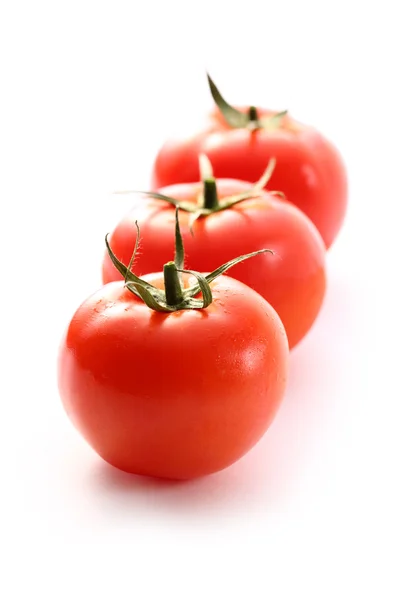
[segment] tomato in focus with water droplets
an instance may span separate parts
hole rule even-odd
[[[288,343],[282,323],[274,309],[258,294],[240,282],[222,275],[211,284],[213,302],[202,310],[179,310],[169,313],[152,311],[120,281],[107,284],[85,301],[77,310],[68,326],[60,348],[58,367],[59,390],[66,411],[74,425],[98,454],[111,465],[131,473],[173,479],[189,479],[218,471],[235,462],[254,446],[268,428],[281,402],[286,384],[288,360]],[[161,274],[144,278],[161,289],[164,283]]]

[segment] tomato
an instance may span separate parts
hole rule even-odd
[[[169,312],[160,312],[149,307],[122,281],[107,284],[91,296],[78,308],[68,327],[60,348],[58,378],[60,394],[66,411],[73,423],[96,452],[106,461],[117,468],[136,474],[175,479],[187,479],[215,472],[228,466],[245,454],[264,434],[279,407],[285,389],[288,361],[288,343],[282,323],[274,310],[262,297],[239,281],[226,276],[222,276],[208,284],[213,296],[207,306],[199,310],[175,307]],[[161,291],[165,286],[161,273],[146,276],[145,280]],[[190,282],[188,274],[183,276],[187,286]],[[196,297],[187,302],[199,302]]]
[[[277,163],[268,188],[281,191],[313,221],[321,234],[327,248],[331,246],[343,223],[347,205],[347,176],[343,161],[337,149],[316,129],[297,121],[287,114],[276,114],[270,110],[251,107],[239,110],[229,106],[221,97],[211,79],[210,85],[217,107],[209,114],[202,130],[190,132],[185,136],[167,141],[158,153],[153,167],[152,184],[153,189],[179,183],[196,181],[199,177],[198,160],[199,153],[205,153],[212,162],[216,177],[240,179],[253,182],[259,178],[269,158],[275,157]],[[256,118],[249,119],[249,114]]]
[[[286,329],[290,347],[294,347],[307,333],[316,319],[323,301],[326,286],[325,265],[325,249],[322,239],[312,222],[298,209],[290,203],[285,203],[266,191],[261,191],[259,197],[248,199],[222,210],[200,217],[193,223],[193,236],[189,228],[191,213],[180,210],[181,229],[186,251],[186,267],[206,273],[233,257],[265,248],[273,249],[274,255],[264,254],[230,268],[229,275],[243,282],[261,294],[277,311]],[[117,257],[126,264],[129,260],[135,240],[135,220],[139,223],[143,234],[141,244],[134,264],[135,272],[141,274],[157,271],[173,252],[174,242],[173,225],[175,208],[166,202],[150,197],[142,197],[131,212],[122,219],[111,235],[111,245]],[[157,191],[174,198],[181,203],[193,206],[203,188],[203,182],[170,186]],[[238,180],[218,179],[216,183],[220,205],[233,194],[240,194],[248,191],[252,184]],[[102,269],[103,283],[121,278],[106,252]]]

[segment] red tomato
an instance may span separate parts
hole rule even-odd
[[[177,183],[192,182],[199,179],[198,155],[203,152],[209,157],[216,177],[241,179],[247,181],[255,181],[259,179],[269,158],[275,157],[277,162],[268,187],[282,192],[312,220],[321,234],[327,248],[331,246],[343,223],[347,204],[347,177],[342,159],[335,147],[315,129],[299,122],[287,115],[272,121],[267,119],[274,116],[273,110],[257,109],[258,123],[264,121],[268,126],[253,130],[255,121],[245,121],[249,108],[239,110],[230,108],[245,117],[244,122],[235,127],[229,125],[218,108],[211,112],[202,131],[189,133],[184,137],[167,141],[157,155],[153,169],[152,184],[153,189]]]
[[[229,277],[221,276],[211,284],[213,301],[207,308],[198,310],[180,310],[168,313],[155,311],[149,308],[120,282],[108,284],[86,300],[77,310],[70,323],[61,346],[59,361],[59,389],[65,409],[75,426],[103,459],[119,469],[137,474],[176,479],[185,479],[205,475],[225,468],[243,456],[262,436],[272,421],[283,396],[287,374],[288,354],[287,339],[281,322],[275,311],[263,298],[243,284]],[[163,288],[162,274],[145,277],[159,288]]]
[[[298,343],[311,327],[320,309],[325,291],[325,250],[323,242],[312,222],[292,204],[283,202],[264,191],[259,198],[246,200],[228,209],[199,218],[194,224],[192,237],[188,224],[189,216],[187,212],[180,211],[180,222],[186,253],[186,268],[208,273],[232,257],[267,248],[274,251],[275,255],[263,254],[230,268],[229,274],[259,292],[277,311],[286,329],[290,347]],[[117,226],[109,239],[115,255],[125,264],[129,263],[136,237],[135,219],[140,224],[142,234],[139,251],[134,264],[134,271],[138,275],[157,271],[174,252],[174,207],[162,201],[144,197],[136,206]],[[159,191],[180,201],[195,202],[203,183],[170,186]],[[220,202],[229,195],[246,192],[253,184],[232,180],[216,180]],[[103,262],[103,283],[121,278],[107,254]]]

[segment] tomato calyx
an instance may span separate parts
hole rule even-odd
[[[113,192],[116,194],[141,194],[159,200],[166,202],[178,209],[191,214],[189,221],[189,229],[193,236],[193,226],[196,220],[201,217],[206,217],[210,215],[230,208],[237,204],[247,200],[260,197],[273,173],[276,163],[275,157],[270,159],[266,168],[259,180],[252,185],[249,189],[242,193],[224,197],[223,201],[218,199],[217,184],[213,174],[212,166],[207,156],[203,153],[199,155],[200,178],[203,185],[197,196],[197,203],[190,201],[182,201],[158,192],[152,191],[141,191],[129,190]],[[268,190],[269,195],[273,195],[285,198],[285,194],[279,191],[273,190]]]
[[[157,192],[147,191],[127,191],[115,192],[121,194],[136,193],[145,195],[168,203],[185,212],[192,213],[189,222],[189,228],[193,235],[193,223],[200,217],[206,217],[214,213],[228,209],[243,201],[255,198],[260,197],[272,174],[276,163],[275,157],[270,159],[266,169],[259,180],[250,188],[244,192],[225,197],[222,201],[218,198],[216,181],[213,175],[212,166],[208,158],[205,154],[200,154],[199,160],[201,179],[203,186],[197,197],[197,203],[186,201],[181,201],[175,198]],[[279,191],[269,191],[268,194],[285,197],[283,193]]]
[[[223,97],[209,74],[207,73],[208,82],[211,94],[216,105],[220,111],[226,123],[231,127],[235,129],[245,128],[254,131],[262,129],[272,131],[280,128],[283,120],[288,112],[287,110],[279,112],[267,117],[259,118],[258,112],[256,106],[250,106],[247,112],[243,112],[230,105]]]
[[[174,312],[180,310],[207,308],[213,301],[212,291],[210,285],[216,278],[238,263],[266,252],[274,254],[271,249],[264,249],[237,257],[225,263],[207,275],[202,274],[196,271],[184,269],[184,248],[179,224],[178,207],[175,212],[175,253],[174,260],[167,263],[163,266],[164,284],[164,290],[158,288],[135,275],[132,270],[140,239],[140,229],[136,220],[137,235],[134,250],[128,266],[124,265],[113,252],[108,241],[108,233],[105,238],[106,247],[111,261],[124,279],[127,289],[141,299],[149,308],[158,312]],[[198,282],[186,288],[181,274],[187,274],[193,276]],[[201,292],[201,298],[195,297]]]

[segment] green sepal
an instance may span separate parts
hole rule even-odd
[[[268,190],[268,192],[270,195],[277,196],[283,199],[287,199],[287,197],[285,193],[281,191],[273,190],[272,191]]]
[[[207,74],[209,88],[215,103],[220,111],[227,124],[234,128],[247,128],[252,131],[263,129],[271,131],[280,127],[283,119],[287,115],[288,111],[282,111],[267,117],[259,118],[256,106],[250,106],[247,113],[243,113],[228,103],[223,97],[208,73]]]
[[[188,220],[188,227],[193,238],[194,236],[193,225],[199,218],[203,216],[208,216],[206,215],[211,214],[212,211],[207,211],[207,213],[205,209],[198,209],[197,211],[191,214]]]
[[[270,249],[261,249],[261,250],[246,254],[233,259],[225,263],[209,274],[206,277],[207,282],[210,283],[218,277],[223,274],[232,267],[239,263],[249,259],[263,253],[269,253],[273,255],[274,251]]]
[[[262,194],[263,190],[271,177],[275,167],[276,163],[275,158],[271,158],[268,164],[266,169],[259,180],[247,191],[240,194],[228,197],[224,201],[219,203],[219,206],[212,212],[218,212],[229,208],[243,201],[253,198],[257,198]]]
[[[199,156],[199,163],[200,177],[201,181],[203,181],[214,178],[214,175],[212,166],[211,162],[208,157],[205,153],[200,153]]]
[[[219,109],[223,116],[225,120],[231,127],[236,128],[243,128],[247,127],[250,122],[249,116],[243,113],[232,106],[223,98],[217,87],[214,82],[211,78],[209,74],[207,73],[208,82],[211,93],[215,103]]]
[[[276,129],[279,129],[283,120],[288,113],[288,110],[284,110],[271,116],[262,118],[259,122],[260,128],[265,129],[269,131],[272,131]]]
[[[127,268],[116,256],[113,252],[109,244],[108,239],[108,233],[105,238],[106,247],[110,258],[116,268],[124,279],[126,286],[129,283],[137,284],[145,288],[152,293],[154,297],[158,300],[162,300],[162,296],[163,292],[154,286],[149,283],[138,277]],[[137,246],[137,242],[135,245],[135,253]],[[131,259],[130,263],[133,263],[133,260]],[[138,292],[137,295],[141,295]]]
[[[179,217],[178,213],[180,209],[176,208],[175,215],[175,250],[174,261],[178,272],[184,268],[184,249],[182,237],[180,229]],[[179,278],[182,284],[182,279],[179,274]]]
[[[130,190],[115,191],[114,194],[123,195],[133,194],[137,195],[141,194],[152,198],[164,201],[187,212],[193,212],[193,204],[188,202],[182,202],[172,197],[152,191]]]
[[[175,310],[173,307],[169,307],[166,303],[159,299],[154,295],[143,285],[138,283],[129,282],[125,284],[128,290],[132,292],[136,295],[140,297],[147,306],[152,309],[159,312],[172,312]]]
[[[225,263],[219,267],[209,274],[204,277],[208,284],[209,284],[221,275],[227,272],[231,268],[237,264],[251,258],[263,253],[269,253],[273,255],[275,251],[268,249],[264,249],[247,254],[242,255]],[[184,294],[189,293],[187,294],[196,295],[200,291],[200,287],[198,283],[184,291]]]
[[[140,229],[137,220],[135,221],[135,225],[137,232],[136,240],[135,243],[134,250],[133,252],[124,277],[125,283],[127,283],[130,271],[135,260],[139,243],[140,233]]]
[[[181,273],[189,274],[195,277],[198,281],[199,291],[201,291],[203,300],[202,308],[205,308],[211,304],[213,299],[212,292],[206,277],[205,277],[200,273],[196,271],[192,270],[180,270]],[[187,292],[191,289],[189,288],[186,292]],[[185,292],[184,290],[184,296]]]

